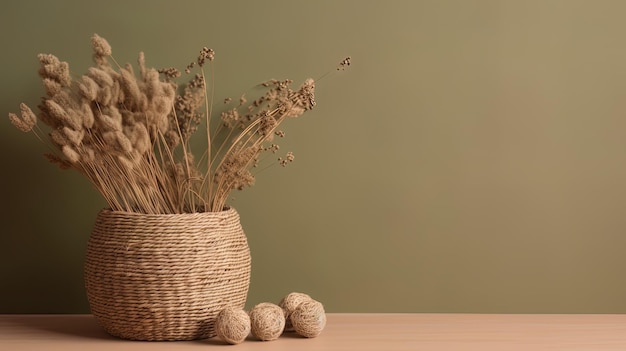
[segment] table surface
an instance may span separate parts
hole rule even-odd
[[[301,350],[427,350],[431,351],[496,350],[626,350],[626,315],[612,314],[564,315],[500,314],[327,314],[327,327],[318,338],[307,339],[292,333],[283,334],[278,340],[263,342],[251,338],[236,346],[229,346],[217,338],[196,341],[174,342],[142,342],[121,340],[110,336],[103,331],[91,315],[0,315],[0,350],[93,350],[204,350],[224,347],[239,351],[256,350]]]

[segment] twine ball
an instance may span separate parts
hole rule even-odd
[[[251,322],[249,316],[244,310],[231,307],[226,307],[217,315],[215,323],[215,330],[218,337],[230,344],[238,344],[244,341],[251,331]]]
[[[324,328],[326,324],[326,314],[323,305],[319,302],[311,299],[300,303],[293,312],[290,317],[294,330],[301,335],[308,338],[313,338],[318,336]]]
[[[268,302],[264,302],[255,306],[250,310],[249,314],[251,325],[251,331],[254,336],[263,341],[269,341],[277,339],[283,332],[285,324],[285,318],[283,310],[280,306]]]
[[[293,329],[290,317],[293,312],[301,303],[305,301],[312,300],[310,296],[304,293],[292,292],[285,296],[279,303],[279,305],[283,310],[286,318],[285,331],[293,331]]]

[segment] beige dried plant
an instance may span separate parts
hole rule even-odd
[[[144,53],[139,53],[137,73],[131,64],[121,66],[113,59],[111,47],[105,39],[96,34],[91,38],[94,65],[78,78],[72,77],[67,63],[50,54],[38,54],[40,65],[39,73],[46,93],[38,107],[37,115],[25,104],[20,104],[20,114],[9,113],[9,118],[14,126],[23,132],[34,132],[42,140],[50,144],[52,150],[44,156],[63,169],[74,169],[87,177],[113,210],[154,214],[165,214],[224,210],[231,191],[254,185],[255,177],[253,173],[263,152],[276,153],[280,147],[272,140],[285,134],[279,128],[286,119],[300,116],[315,106],[315,81],[309,78],[297,89],[291,89],[292,80],[271,80],[261,84],[263,91],[258,98],[248,102],[243,94],[236,105],[230,97],[224,101],[227,107],[212,122],[214,87],[208,84],[204,66],[213,65],[215,54],[211,48],[203,48],[197,59],[188,65],[183,72],[192,76],[183,86],[176,83],[182,74],[176,68],[158,69],[146,67]],[[198,159],[193,155],[191,139],[201,127],[206,133],[206,148]],[[292,152],[275,160],[283,167],[295,159]],[[336,69],[341,71],[350,65],[350,58],[345,58]],[[44,131],[38,124],[39,120],[47,126]]]

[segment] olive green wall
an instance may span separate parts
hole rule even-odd
[[[238,194],[232,203],[240,212],[253,254],[253,275],[248,304],[277,300],[290,291],[305,291],[325,303],[329,312],[573,312],[626,313],[626,26],[624,1],[440,1],[119,1],[17,1],[4,2],[0,16],[0,46],[2,50],[0,109],[4,114],[18,110],[21,101],[35,105],[43,92],[38,79],[36,53],[49,51],[70,62],[74,74],[82,74],[90,63],[90,36],[96,32],[110,41],[117,61],[134,62],[138,51],[143,50],[151,67],[183,66],[205,45],[217,50],[217,97],[237,96],[250,86],[269,78],[292,78],[297,82],[331,71],[342,57],[352,55],[352,69],[318,82],[316,110],[289,123],[282,149],[294,151],[297,160],[285,170],[277,166],[260,174],[254,187]],[[73,172],[58,170],[43,160],[44,145],[32,136],[20,133],[5,119],[0,125],[2,136],[2,232],[0,241],[0,313],[88,312],[81,275],[84,249],[95,215],[104,203],[86,181]]]

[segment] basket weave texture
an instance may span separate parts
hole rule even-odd
[[[244,308],[250,280],[251,260],[248,244],[237,211],[230,207],[222,212],[152,215],[104,210],[98,214],[93,231],[88,242],[85,263],[85,285],[92,314],[109,334],[125,339],[151,341],[204,339],[215,336],[214,323],[218,313],[227,305]]]

